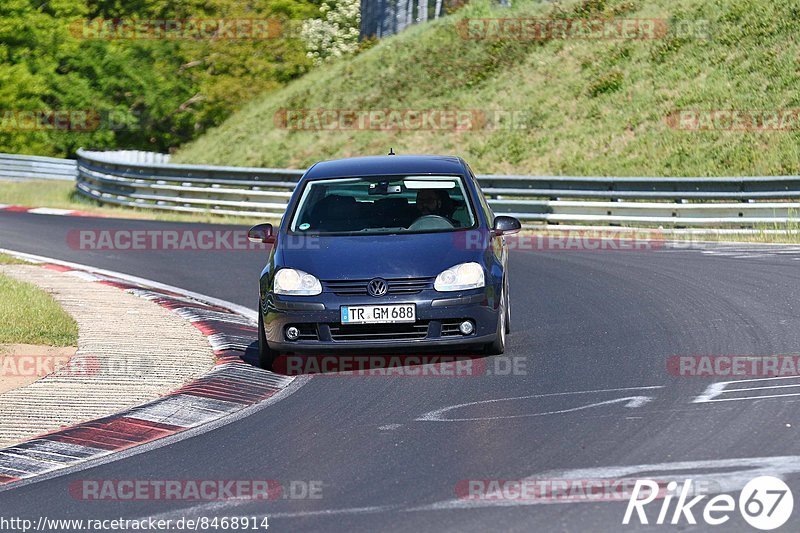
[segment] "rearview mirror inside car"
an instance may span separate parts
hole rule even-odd
[[[387,181],[380,181],[382,182],[370,183],[368,190],[368,194],[373,195],[402,194],[402,187],[399,185],[392,185]]]

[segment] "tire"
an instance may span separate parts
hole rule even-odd
[[[506,304],[507,294],[505,290],[501,302],[501,306],[498,310],[497,331],[495,340],[485,346],[485,352],[489,355],[499,355],[503,354],[505,350],[507,327],[507,308]]]
[[[266,370],[271,370],[275,359],[277,355],[277,352],[269,348],[264,329],[263,318],[260,306],[259,304],[258,311],[258,331],[259,367]]]

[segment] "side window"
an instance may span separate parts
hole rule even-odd
[[[484,212],[485,212],[488,224],[491,226],[495,217],[493,211],[487,201],[481,189],[478,181],[469,165],[465,163],[466,167],[478,193],[479,201]]]

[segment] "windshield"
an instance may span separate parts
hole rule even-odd
[[[475,223],[474,213],[465,191],[463,176],[371,176],[309,181],[306,186],[291,220],[290,231],[299,233],[328,234],[343,234],[419,233],[449,231],[473,227]]]

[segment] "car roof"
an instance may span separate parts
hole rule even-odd
[[[314,179],[339,177],[405,174],[454,174],[463,175],[465,171],[465,165],[461,158],[453,156],[425,155],[394,155],[392,156],[375,156],[348,158],[320,162],[314,165],[306,172],[304,179]]]

